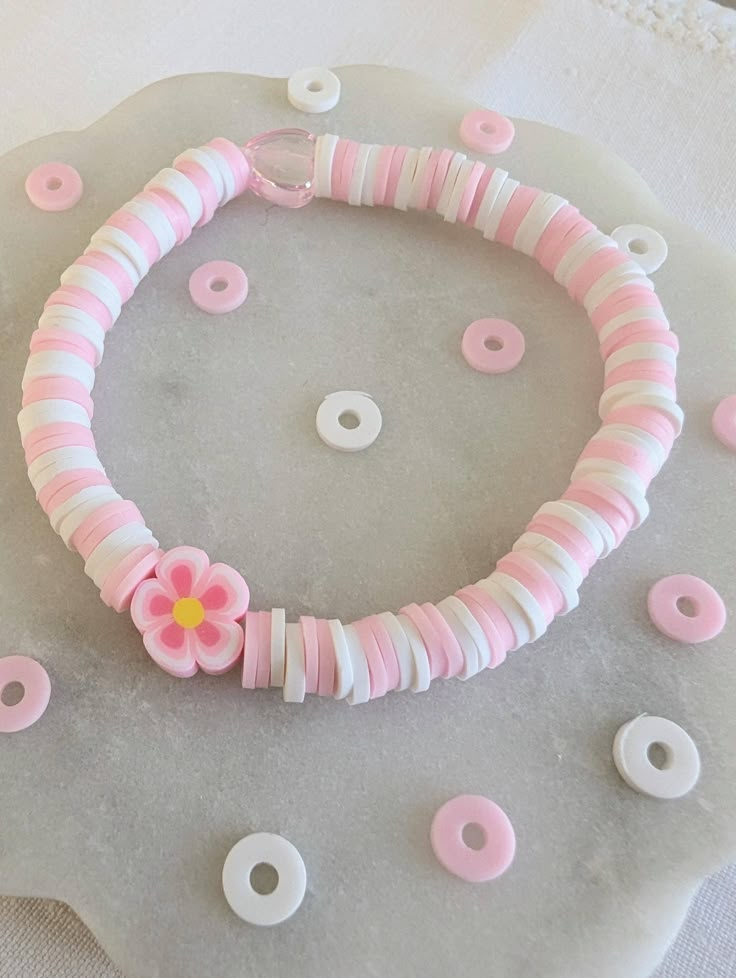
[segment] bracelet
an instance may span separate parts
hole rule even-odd
[[[154,662],[176,677],[224,673],[243,656],[243,687],[282,687],[285,700],[302,702],[307,692],[362,703],[396,689],[425,690],[435,677],[468,677],[503,662],[508,652],[540,637],[554,617],[578,606],[578,589],[596,560],[609,554],[648,514],[646,492],[681,430],[683,414],[676,402],[675,372],[678,347],[652,283],[636,260],[562,197],[518,183],[506,172],[451,150],[363,144],[328,134],[316,137],[302,130],[279,130],[253,138],[243,149],[223,137],[180,155],[96,231],[83,255],[62,274],[59,286],[47,300],[30,345],[18,422],[29,474],[37,499],[68,548],[78,551],[104,602],[119,612],[128,609]],[[237,571],[186,545],[163,553],[137,507],[114,490],[97,455],[91,428],[93,384],[105,337],[142,278],[158,260],[212,218],[217,208],[248,189],[275,204],[296,208],[319,196],[358,205],[435,211],[449,222],[458,222],[535,259],[587,312],[599,338],[606,374],[598,411],[603,424],[582,451],[561,499],[543,504],[490,576],[437,603],[411,604],[396,613],[373,614],[351,625],[306,616],[287,624],[284,610],[248,611],[248,585]]]

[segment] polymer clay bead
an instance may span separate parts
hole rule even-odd
[[[497,112],[485,109],[479,109],[466,114],[463,118],[460,127],[460,136],[464,144],[469,148],[481,153],[492,154],[498,154],[508,149],[514,139],[515,129],[511,120]]]
[[[302,857],[294,845],[282,836],[271,833],[260,832],[249,835],[240,840],[229,852],[224,863],[222,873],[222,883],[224,895],[233,912],[246,922],[259,926],[271,926],[279,924],[291,917],[299,908],[304,898],[307,879],[306,870]],[[250,876],[257,865],[270,865],[277,873],[277,882],[273,892],[263,894],[255,890]]]
[[[667,257],[668,249],[666,241],[662,235],[653,228],[639,224],[629,224],[620,226],[611,232],[611,236],[622,250],[629,254],[632,258],[647,274],[658,270],[664,263]]]
[[[373,444],[380,433],[382,425],[382,416],[379,408],[369,395],[355,391],[341,391],[327,395],[318,409],[316,420],[317,431],[322,441],[330,447],[345,452],[361,451]],[[353,427],[346,427],[345,421],[355,422]]]
[[[48,162],[38,166],[29,173],[25,182],[25,191],[32,204],[41,210],[53,212],[65,211],[73,207],[81,198],[83,191],[83,183],[78,171],[68,164],[57,162]]]
[[[236,310],[245,300],[248,293],[248,279],[242,268],[232,261],[209,261],[195,269],[189,280],[189,290],[192,300],[198,308],[211,314],[219,315]]]
[[[659,579],[648,592],[647,605],[651,620],[662,633],[677,641],[693,644],[711,640],[723,630],[726,620],[726,610],[722,599],[713,587],[704,580],[689,574],[678,574]]]
[[[522,333],[514,324],[502,319],[489,318],[476,320],[467,327],[462,338],[461,348],[463,356],[470,366],[481,372],[491,374],[505,373],[513,369],[521,360],[525,351],[525,341]]]
[[[20,655],[0,656],[0,733],[12,733],[21,731],[31,726],[43,715],[49,703],[51,688],[49,677],[42,665],[32,658]],[[4,690],[13,683],[22,685],[22,694],[19,700],[11,705],[3,702],[2,695]]]
[[[732,395],[723,399],[716,408],[712,416],[712,425],[714,434],[724,446],[736,452],[736,395]]]
[[[627,784],[635,790],[659,799],[674,799],[686,795],[697,782],[700,772],[700,760],[697,747],[687,732],[670,720],[645,714],[630,720],[619,728],[613,743],[613,758],[620,775]],[[664,763],[660,768],[651,760],[651,750],[656,744],[664,753]]]
[[[449,872],[468,882],[486,882],[501,876],[513,862],[516,848],[515,832],[508,816],[496,803],[480,795],[460,795],[442,804],[433,818],[430,833],[431,845],[438,862]],[[482,837],[481,848],[473,848],[464,841],[463,832],[470,826],[474,826],[480,830]]]
[[[289,102],[300,111],[312,114],[317,114],[329,111],[337,104],[340,98],[341,88],[340,80],[333,72],[326,68],[313,67],[299,70],[290,76],[287,85],[287,94]]]

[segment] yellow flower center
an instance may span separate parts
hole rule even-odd
[[[195,628],[202,623],[205,617],[205,611],[203,605],[198,599],[191,597],[185,597],[177,600],[174,605],[172,611],[175,622],[185,629],[190,629]]]

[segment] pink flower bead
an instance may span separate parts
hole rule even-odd
[[[225,564],[210,564],[208,556],[199,549],[184,546],[168,551],[157,565],[155,578],[143,582],[136,591],[131,606],[131,615],[136,626],[142,634],[145,648],[161,668],[178,677],[192,676],[200,669],[211,674],[221,674],[233,666],[243,649],[243,630],[239,622],[247,610],[250,590],[241,575]]]

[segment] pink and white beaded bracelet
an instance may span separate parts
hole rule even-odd
[[[286,701],[302,701],[307,692],[362,703],[396,689],[425,690],[435,677],[467,677],[501,664],[508,652],[540,637],[556,614],[565,614],[578,604],[578,588],[597,559],[605,556],[647,517],[646,488],[667,457],[684,419],[676,400],[675,375],[678,346],[650,281],[637,262],[563,198],[516,182],[508,173],[451,150],[363,144],[329,135],[316,137],[302,130],[280,130],[254,138],[243,149],[222,137],[182,154],[96,230],[85,253],[61,275],[61,284],[48,299],[31,340],[18,421],[31,484],[55,531],[80,555],[104,602],[119,612],[128,608],[152,659],[174,676],[226,672],[243,656],[243,687],[281,686]],[[163,554],[135,505],[115,492],[97,455],[91,429],[93,385],[106,334],[151,266],[247,187],[272,202],[293,207],[323,196],[357,205],[436,210],[448,222],[460,222],[535,259],[586,309],[599,338],[606,371],[599,411],[603,424],[582,451],[563,497],[540,507],[510,553],[500,559],[490,576],[437,603],[411,604],[395,614],[386,611],[347,625],[305,616],[287,625],[284,610],[248,611],[249,589],[240,574],[224,564],[211,564],[203,551],[183,545]]]

